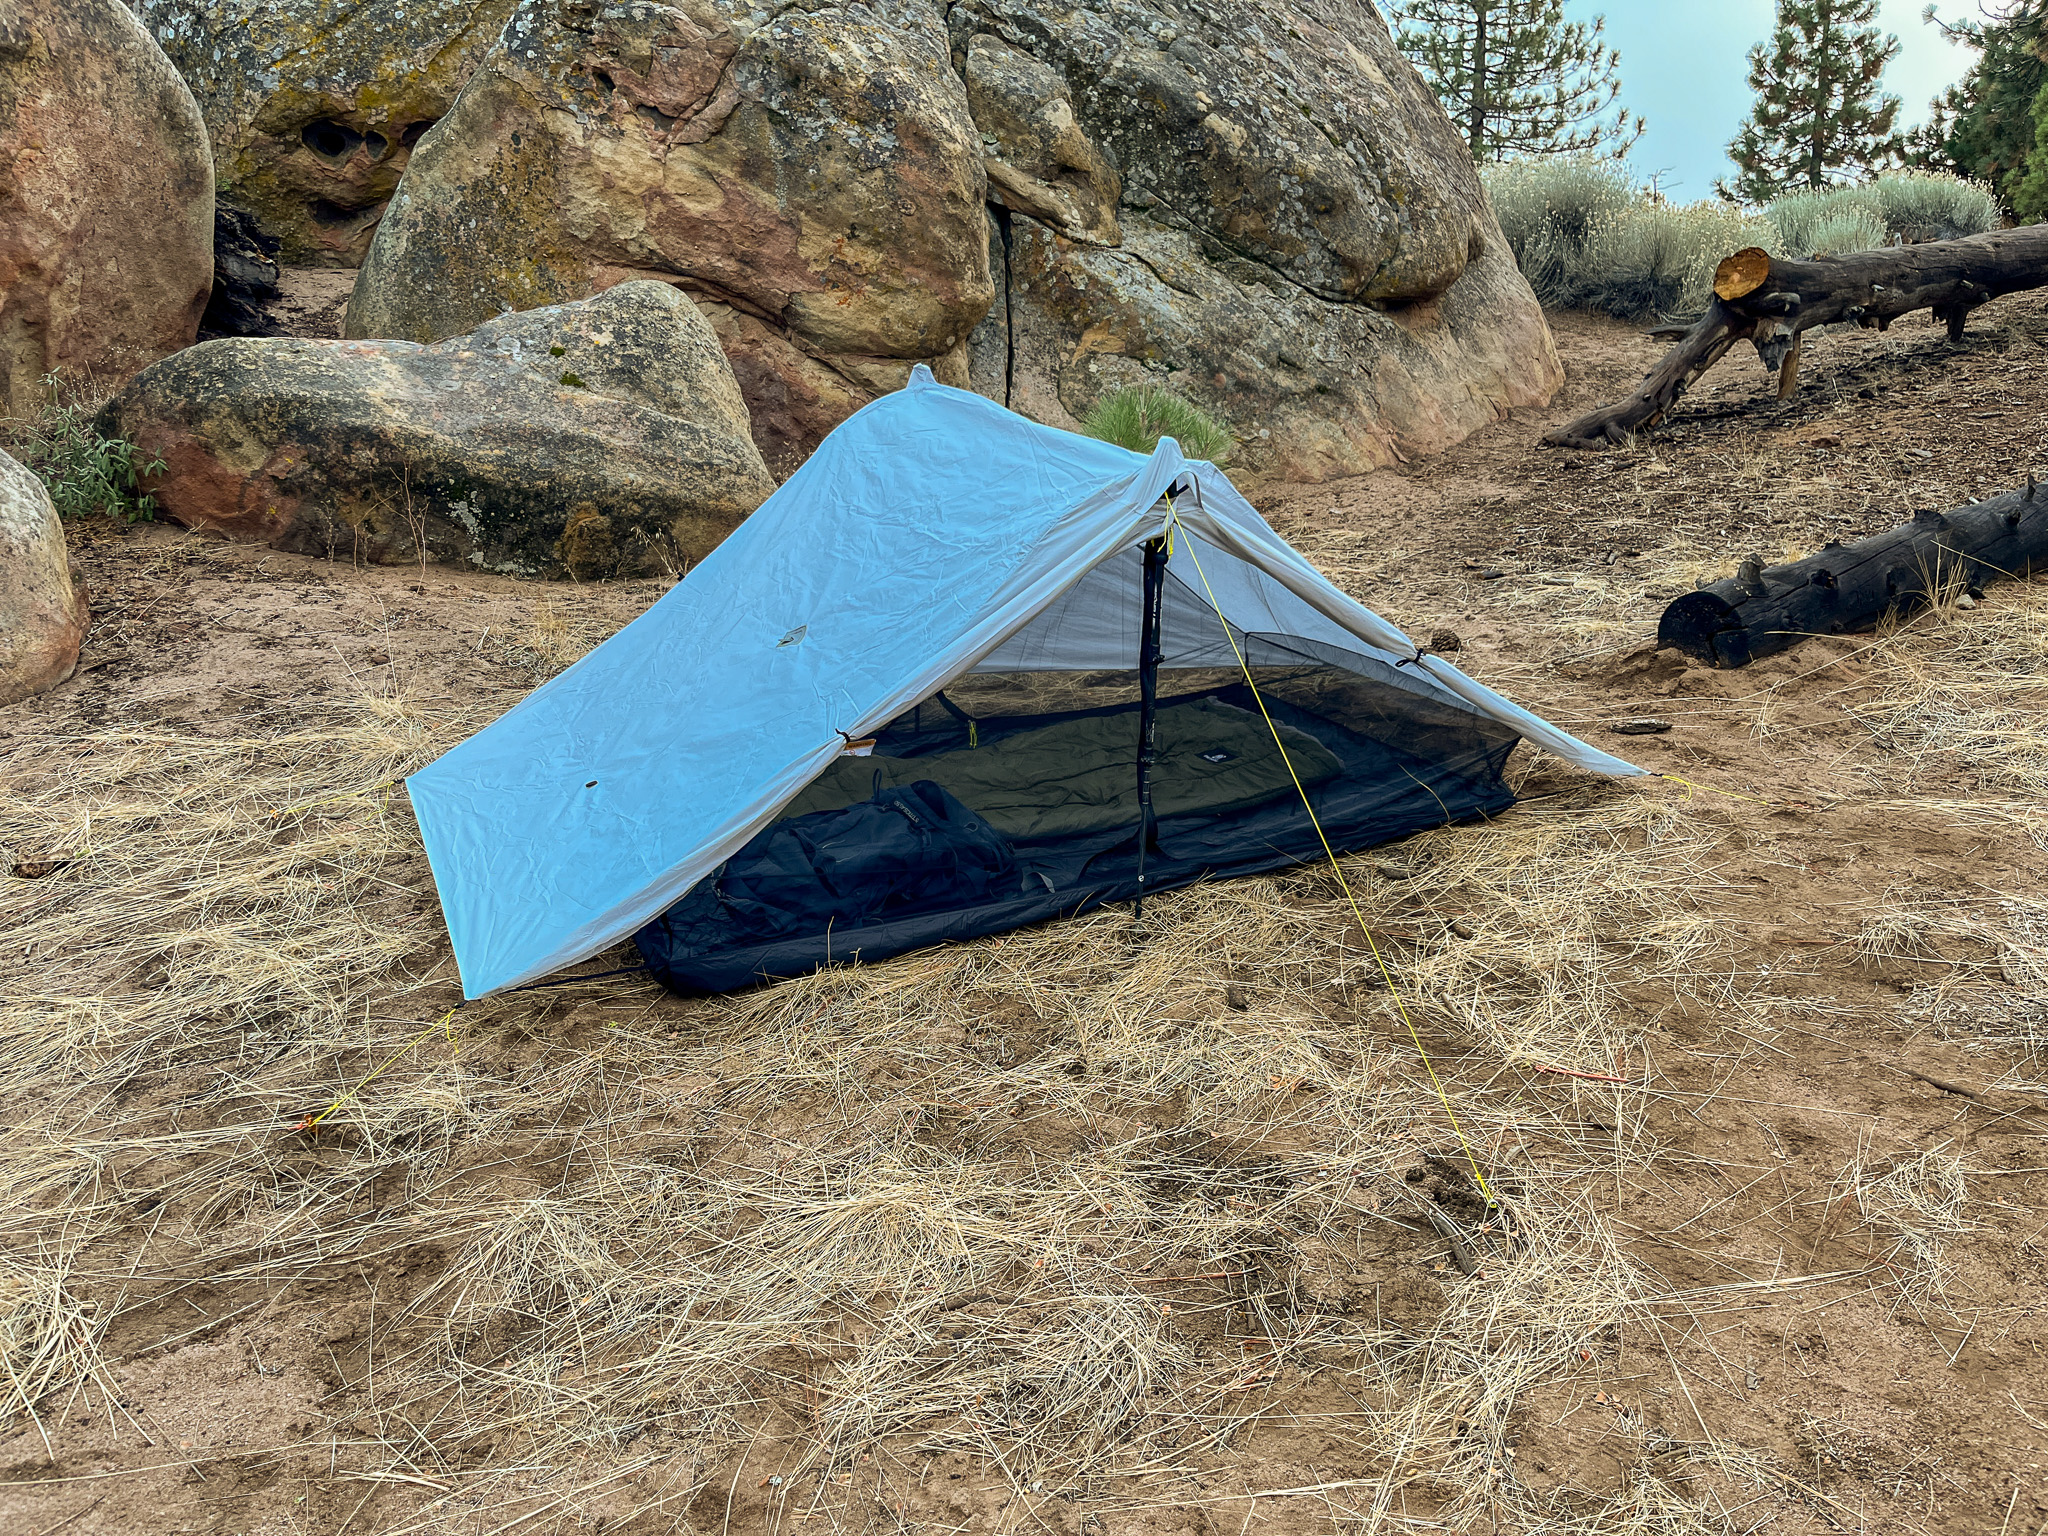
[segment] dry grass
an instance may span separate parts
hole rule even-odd
[[[1948,1249],[1951,1241],[1974,1226],[1963,1214],[1970,1201],[1969,1164],[1942,1148],[1909,1155],[1875,1160],[1862,1148],[1837,1180],[1837,1197],[1852,1203],[1865,1221],[1893,1237],[1893,1248],[1883,1261],[1897,1278],[1901,1305],[1921,1309],[1941,1304],[1948,1296],[1950,1270]]]
[[[1881,745],[1898,755],[1909,782],[1931,789],[1960,785],[1970,790],[2015,793],[2037,801],[2048,794],[2048,588],[2010,583],[1992,588],[1983,602],[1964,606],[1964,595],[1951,589],[1921,620],[1886,638],[1873,655],[1880,686],[1856,711]]]
[[[1117,911],[696,1004],[613,980],[473,1004],[434,1030],[454,998],[430,888],[396,778],[476,723],[373,697],[286,725],[246,716],[230,734],[117,731],[18,746],[11,768],[27,791],[0,811],[0,857],[37,875],[10,881],[0,1045],[0,1172],[18,1196],[0,1226],[11,1266],[0,1279],[7,1408],[116,1410],[101,1354],[110,1331],[194,1272],[248,1287],[415,1255],[421,1278],[393,1293],[374,1374],[353,1362],[330,1410],[361,1430],[343,1471],[427,1480],[444,1494],[414,1528],[480,1533],[519,1513],[760,1508],[862,1528],[880,1476],[910,1481],[931,1458],[967,1454],[1029,1504],[1064,1495],[1107,1509],[1239,1449],[1270,1414],[1324,1407],[1347,1464],[1344,1510],[1608,1535],[1723,1529],[1686,1477],[1702,1467],[1770,1487],[1791,1475],[1713,1441],[1679,1442],[1638,1423],[1642,1471],[1612,1496],[1533,1492],[1517,1478],[1508,1442],[1517,1405],[1658,1297],[1623,1254],[1591,1196],[1648,1160],[1644,998],[1700,1000],[1739,1024],[1751,1002],[1718,932],[1691,904],[1720,828],[1656,792],[1607,785],[1344,861],[1347,878],[1446,1090],[1442,1102],[1329,870],[1195,887],[1157,901],[1141,937]],[[1898,1242],[1920,1301],[1940,1297],[1953,1168],[1930,1153],[1914,1165],[1858,1167],[1844,1191]],[[559,669],[591,639],[546,612],[518,643],[539,674]],[[1932,906],[1859,940],[1873,959],[1954,937]],[[1969,975],[2048,975],[2039,933]],[[309,1138],[292,1128],[389,1059],[389,1069]],[[777,1445],[773,1487],[747,1449]]]
[[[1088,1496],[1220,1453],[1284,1391],[1341,1384],[1369,1508],[1422,1499],[1454,1519],[1525,1509],[1502,1441],[1513,1404],[1646,1294],[1585,1196],[1589,1178],[1612,1178],[1627,1138],[1586,1141],[1571,1106],[1635,1115],[1632,1089],[1531,1073],[1534,1064],[1627,1073],[1641,1021],[1615,1001],[1624,985],[1727,994],[1707,932],[1680,897],[1704,847],[1686,812],[1623,789],[1487,827],[1437,831],[1346,868],[1450,1096],[1462,1148],[1328,870],[1191,888],[1158,902],[1139,941],[1119,911],[694,1005],[613,981],[474,1004],[434,1031],[453,996],[414,831],[390,782],[469,726],[390,698],[358,700],[321,721],[217,735],[115,731],[33,744],[14,761],[27,790],[0,815],[8,866],[49,871],[10,883],[0,1170],[16,1194],[4,1235],[17,1259],[5,1315],[10,1411],[96,1390],[105,1331],[186,1273],[257,1285],[429,1246],[446,1259],[392,1314],[404,1350],[342,1400],[377,1423],[353,1470],[429,1477],[456,1487],[433,1518],[451,1530],[518,1495],[530,1467],[658,1470],[633,1496],[666,1508],[702,1494],[772,1419],[799,1447],[781,1466],[788,1498],[855,1519],[854,1467],[958,1451],[982,1454],[1023,1494]],[[1669,1489],[1602,1529],[1689,1529]],[[291,1128],[391,1056],[391,1067],[309,1139]],[[1475,1167],[1506,1209],[1478,1197]]]
[[[1965,607],[1953,587],[1926,613],[1878,638],[1868,650],[1865,680],[1845,695],[1848,709],[1887,754],[1868,771],[1875,787],[1893,803],[1943,815],[1958,831],[1974,835],[2022,833],[2036,848],[2048,849],[2048,729],[2048,589],[2029,583],[1992,587],[1984,600]],[[1949,897],[1890,890],[1853,938],[1857,952],[1878,963],[1933,959],[1941,966],[1936,984],[1917,991],[1909,1013],[1966,1043],[2018,1053],[2031,1071],[2048,1058],[2048,904],[2025,896]]]

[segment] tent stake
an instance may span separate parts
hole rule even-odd
[[[1163,535],[1147,540],[1144,546],[1143,627],[1139,660],[1139,675],[1141,700],[1136,780],[1140,819],[1137,877],[1139,890],[1133,917],[1142,921],[1147,856],[1154,837],[1154,814],[1149,780],[1156,749],[1156,698],[1158,667],[1162,658],[1161,625],[1163,578],[1168,556],[1166,539]]]

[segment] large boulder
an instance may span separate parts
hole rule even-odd
[[[129,0],[194,90],[211,136],[222,199],[255,215],[264,231],[280,240],[288,264],[355,267],[360,261],[417,141],[443,115],[502,27],[513,0],[408,0],[398,5],[348,0]]]
[[[1040,420],[1071,426],[1107,388],[1163,382],[1211,411],[1238,434],[1240,466],[1303,481],[1356,472],[1448,446],[1511,408],[1546,402],[1562,376],[1541,312],[1500,235],[1462,140],[1365,0],[1213,0],[1198,9],[1162,0],[957,0],[947,7],[951,44],[988,151],[996,304],[971,341],[974,387]],[[1065,209],[1107,179],[1086,169],[1101,160],[1113,164],[1122,184],[1116,227]],[[998,94],[977,82],[1033,69],[1059,88]],[[1042,127],[1035,137],[1018,123],[1035,99]]]
[[[1071,428],[1107,388],[1163,382],[1228,425],[1240,441],[1232,466],[1296,481],[1322,481],[1441,451],[1513,408],[1546,402],[1561,378],[1544,319],[1504,242],[1493,240],[1442,297],[1388,309],[1368,303],[1332,303],[1252,262],[1217,262],[1187,230],[1126,210],[1121,244],[1107,250],[1069,239],[1039,220],[1011,214],[999,232],[998,270],[1006,285],[993,318],[973,339],[973,387],[1039,421]]]
[[[100,430],[126,437],[167,467],[146,484],[162,513],[185,525],[301,553],[384,562],[460,561],[507,574],[588,578],[678,572],[707,553],[775,488],[750,438],[746,406],[712,329],[684,294],[663,283],[625,283],[589,300],[504,316],[441,344],[234,337],[205,343],[147,369],[104,409]]]
[[[1462,140],[1365,0],[851,0],[756,10],[753,0],[678,0],[678,5],[521,0],[502,39],[413,162],[357,282],[348,334],[434,339],[491,313],[592,291],[629,275],[670,275],[696,292],[733,361],[767,459],[780,470],[917,360],[1042,420],[1069,426],[1109,387],[1164,382],[1216,413],[1240,436],[1242,467],[1305,480],[1356,472],[1443,447],[1514,407],[1546,401],[1562,377],[1541,313],[1500,237]]]
[[[75,669],[89,616],[84,588],[73,575],[62,527],[43,484],[33,473],[5,453],[0,453],[0,706],[8,705],[65,680]]]
[[[631,277],[659,276],[688,286],[724,339],[753,410],[756,438],[773,463],[788,468],[855,407],[903,383],[919,361],[950,382],[966,383],[965,339],[990,306],[983,152],[938,6],[927,0],[870,0],[758,9],[752,0],[685,0],[680,6],[520,0],[503,34],[437,130],[419,146],[365,261],[349,308],[346,335],[427,341],[464,331],[497,312],[579,297]]]
[[[43,399],[41,380],[52,371],[117,385],[150,361],[193,341],[211,287],[214,186],[205,130],[191,94],[164,55],[120,0],[11,0],[0,12],[0,414],[27,413]]]

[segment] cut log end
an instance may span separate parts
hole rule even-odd
[[[1762,248],[1750,247],[1738,251],[1723,260],[1716,269],[1713,291],[1723,301],[1733,301],[1756,291],[1769,280],[1771,257]]]

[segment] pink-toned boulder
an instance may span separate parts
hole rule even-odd
[[[8,0],[0,9],[0,410],[25,414],[42,399],[42,379],[53,371],[115,387],[150,362],[194,341],[213,278],[214,178],[208,137],[191,93],[158,46],[121,0]]]
[[[89,617],[84,589],[72,572],[61,524],[45,489],[35,475],[12,458],[0,452],[0,706],[10,705],[67,679],[75,669]]]

